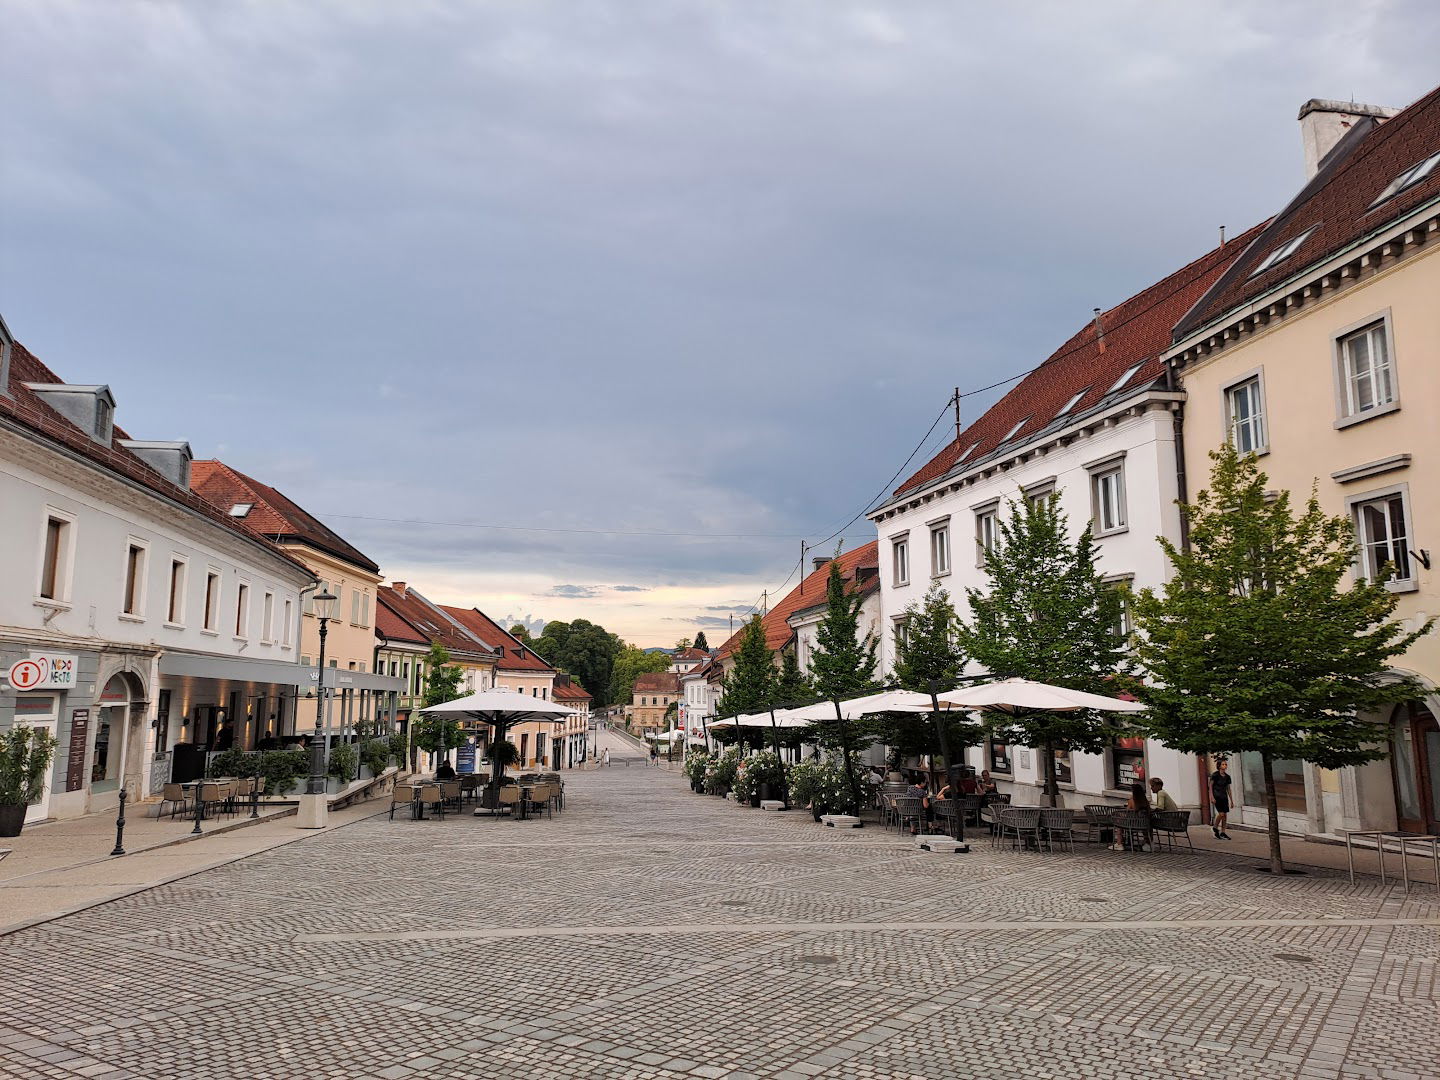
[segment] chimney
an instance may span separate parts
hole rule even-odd
[[[818,570],[826,566],[831,561],[831,557],[827,556],[812,557],[813,570]]]
[[[1098,307],[1093,308],[1093,316],[1099,353],[1103,354],[1106,350],[1106,344],[1102,322],[1102,310]]]
[[[402,597],[406,596],[408,586],[406,582],[400,581],[392,582],[390,586],[395,593]]]
[[[1311,99],[1302,106],[1299,112],[1307,181],[1317,174],[1326,157],[1335,146],[1357,123],[1366,118],[1385,120],[1397,114],[1399,109],[1352,102],[1345,102],[1323,99]]]

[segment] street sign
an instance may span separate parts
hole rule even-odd
[[[6,674],[12,688],[18,691],[53,689],[69,689],[77,686],[78,656],[74,654],[54,654],[31,652],[28,659],[23,659],[13,663]]]

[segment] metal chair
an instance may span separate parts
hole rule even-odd
[[[500,787],[497,793],[497,813],[503,814],[508,810],[512,818],[521,801],[522,793],[519,785],[507,784]]]
[[[172,820],[177,811],[189,801],[185,795],[183,783],[166,783],[163,788],[163,795],[159,811],[162,815],[167,802],[171,803],[171,814]]]
[[[923,800],[917,797],[897,797],[892,800],[898,827],[902,833],[907,822],[914,821],[917,832],[925,819]]]
[[[961,813],[966,816],[966,820],[972,823],[978,828],[980,821],[980,812],[984,802],[983,797],[977,794],[963,795],[958,799],[958,807]]]
[[[1046,846],[1052,850],[1057,842],[1073,852],[1073,826],[1075,811],[1070,809],[1054,808],[1042,808],[1039,815],[1039,834],[1043,839]]]
[[[444,821],[446,800],[445,796],[440,785],[434,784],[427,784],[420,787],[418,799],[420,813],[423,814],[425,806],[433,806],[440,819]]]
[[[1152,818],[1151,814],[1145,812],[1120,809],[1113,814],[1112,819],[1115,830],[1126,850],[1139,851],[1150,844],[1150,837]]]
[[[1086,804],[1084,808],[1086,819],[1086,843],[1106,843],[1111,842],[1107,834],[1113,834],[1113,815],[1118,808],[1113,804]]]
[[[1004,831],[1012,836],[1012,847],[1019,846],[1029,847],[1032,843],[1037,851],[1040,844],[1040,807],[1019,807],[1009,806],[1002,814]]]
[[[958,837],[958,819],[961,812],[953,800],[938,800],[932,800],[931,809],[937,819],[944,823],[944,832],[953,837]]]
[[[1157,811],[1152,816],[1152,828],[1157,842],[1163,839],[1168,850],[1174,850],[1177,846],[1175,837],[1181,836],[1185,838],[1189,847],[1193,852],[1193,840],[1188,831],[1190,814],[1186,811],[1175,810],[1171,811]]]
[[[537,817],[543,817],[548,810],[553,819],[553,811],[551,807],[551,789],[549,784],[537,783],[529,790],[528,799],[531,809],[535,811]]]

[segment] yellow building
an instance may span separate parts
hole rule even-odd
[[[666,714],[671,704],[680,701],[680,689],[679,676],[672,671],[642,673],[637,676],[633,686],[632,701],[628,714],[629,723],[634,730],[643,733],[660,732],[668,729],[669,723],[666,719]]]
[[[1308,155],[1317,166],[1309,184],[1257,237],[1175,329],[1170,361],[1185,391],[1184,464],[1190,493],[1203,486],[1209,471],[1208,451],[1228,438],[1242,451],[1255,451],[1273,487],[1304,497],[1316,483],[1323,508],[1353,519],[1362,551],[1355,574],[1373,578],[1387,562],[1395,567],[1388,586],[1400,595],[1398,615],[1413,625],[1440,610],[1433,558],[1440,558],[1440,433],[1432,415],[1440,396],[1440,96],[1440,89],[1403,111],[1311,101],[1301,115]],[[1423,638],[1396,666],[1428,688],[1424,699],[1375,718],[1379,732],[1390,741],[1390,760],[1334,772],[1295,762],[1277,763],[1283,826],[1296,833],[1333,834],[1352,829],[1407,829],[1434,833],[1440,825],[1440,634]],[[1242,754],[1237,780],[1239,813],[1246,822],[1263,823],[1263,793],[1257,762]]]

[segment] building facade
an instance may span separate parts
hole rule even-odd
[[[643,734],[657,733],[668,729],[667,712],[672,704],[678,703],[680,698],[680,677],[670,671],[660,672],[648,672],[637,675],[632,690],[632,702],[626,715],[631,728]]]

